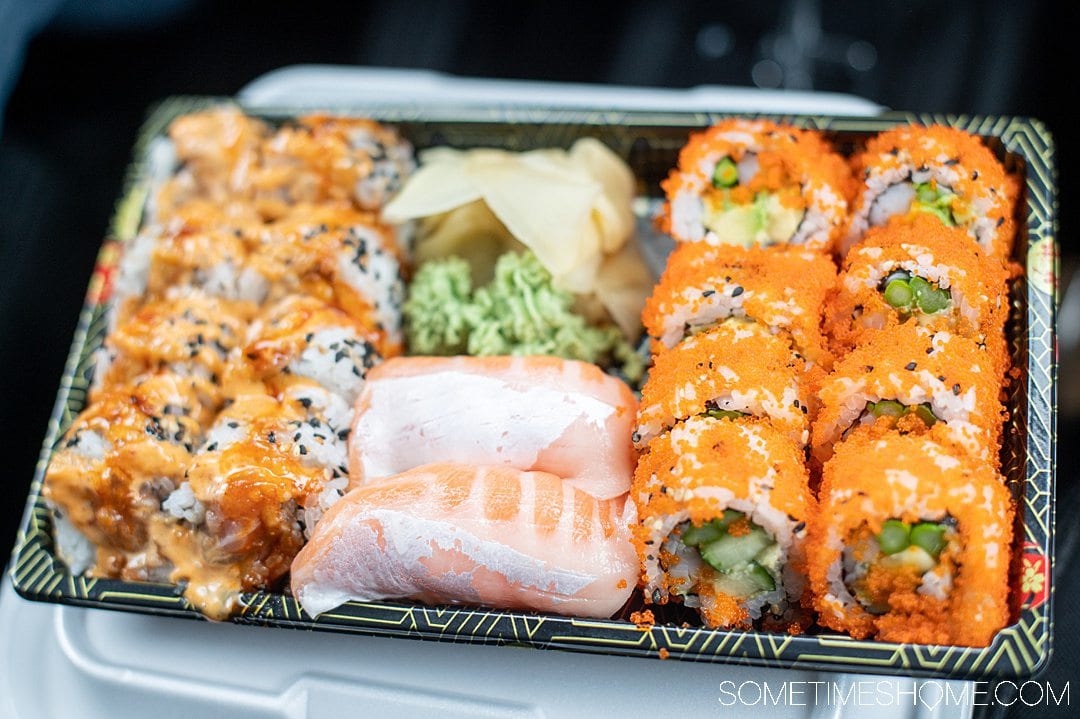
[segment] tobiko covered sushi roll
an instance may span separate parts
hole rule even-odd
[[[985,647],[1008,621],[1007,595],[1014,508],[1011,496],[999,474],[984,463],[952,454],[949,449],[920,436],[892,434],[881,438],[851,438],[837,448],[835,456],[825,465],[818,512],[812,517],[806,547],[810,584],[820,623],[860,639],[871,636],[886,641]]]
[[[638,506],[639,520],[635,533],[646,603],[663,604],[678,602],[697,609],[707,627],[747,627],[761,618],[785,631],[799,631],[806,621],[798,610],[805,583],[802,545],[813,506],[801,449],[762,420],[698,417],[684,421],[651,441],[638,466],[631,494]]]
[[[713,245],[730,244],[745,247],[787,244],[830,252],[847,217],[851,178],[845,162],[816,133],[766,121],[731,119],[693,135],[680,153],[678,166],[662,184],[668,198],[661,226],[679,242],[705,242]]]

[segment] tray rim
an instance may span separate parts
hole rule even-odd
[[[1000,139],[1008,152],[1017,154],[1026,164],[1028,267],[1021,284],[1026,297],[1027,355],[1024,481],[1018,508],[1026,535],[1017,560],[1031,561],[1043,579],[1042,592],[1021,608],[1017,622],[1000,631],[987,648],[945,647],[856,640],[833,634],[790,636],[761,632],[737,632],[657,625],[646,630],[621,620],[594,620],[467,607],[431,607],[393,602],[349,604],[312,621],[291,597],[264,592],[245,594],[234,623],[460,642],[515,645],[647,657],[667,655],[674,659],[809,669],[948,678],[1026,678],[1040,671],[1052,654],[1055,457],[1057,408],[1056,305],[1057,293],[1056,170],[1053,140],[1042,121],[1027,117],[891,112],[872,117],[749,113],[558,109],[522,106],[467,107],[351,103],[343,107],[327,106],[325,112],[369,116],[381,121],[558,126],[678,127],[697,128],[728,117],[761,117],[829,131],[871,133],[902,124],[944,124]],[[200,619],[174,586],[71,576],[51,551],[50,515],[40,496],[41,480],[64,421],[71,418],[71,404],[83,394],[93,364],[83,351],[94,324],[104,321],[97,301],[106,287],[121,243],[135,234],[146,195],[146,160],[151,142],[176,115],[221,103],[238,104],[228,97],[176,96],[152,107],[134,145],[134,156],[89,285],[29,493],[9,572],[16,592],[28,600]],[[287,107],[240,108],[273,120],[294,117],[299,110]]]

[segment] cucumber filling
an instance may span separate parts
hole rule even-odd
[[[911,207],[911,211],[932,214],[947,226],[956,227],[958,223],[953,210],[953,203],[958,197],[945,187],[933,182],[914,184],[915,197]]]
[[[702,559],[714,572],[703,572],[697,582],[709,582],[715,590],[741,600],[748,599],[760,593],[774,591],[781,571],[781,553],[779,545],[763,528],[749,520],[744,513],[726,509],[722,516],[698,526],[688,522],[682,526],[681,540],[684,545],[696,549]]]
[[[932,315],[947,309],[951,302],[951,294],[949,290],[940,288],[923,278],[903,270],[893,271],[883,279],[879,287],[886,302],[906,317],[920,312],[926,315]]]

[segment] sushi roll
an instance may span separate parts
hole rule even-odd
[[[820,492],[820,510],[812,517],[806,546],[809,580],[820,624],[859,638],[873,637],[885,641],[985,647],[1008,621],[1008,578],[1014,509],[1012,498],[1001,477],[987,464],[952,454],[947,448],[919,436],[892,434],[883,438],[849,438],[825,466]]]
[[[108,335],[99,353],[94,379],[94,390],[126,384],[141,375],[166,370],[191,379],[197,388],[200,399],[208,407],[217,409],[225,398],[222,383],[231,355],[245,343],[247,324],[256,311],[252,304],[222,300],[197,290],[170,292],[170,299],[150,301]]]
[[[139,581],[167,581],[170,564],[152,540],[153,527],[161,518],[160,503],[182,482],[193,452],[202,440],[204,426],[212,417],[201,401],[193,379],[166,372],[138,378],[129,384],[107,389],[80,413],[53,454],[44,477],[43,495],[58,517],[59,533],[69,539],[60,543],[64,560],[69,560],[73,553],[63,553],[63,548],[80,545],[79,536],[96,546],[96,551],[80,551],[81,557],[68,565],[74,575],[93,568],[95,575]]]
[[[263,146],[262,163],[252,183],[256,198],[266,203],[276,200],[286,204],[350,199],[362,210],[379,211],[416,167],[412,145],[393,129],[370,120],[314,114],[301,117],[293,124],[282,127]]]
[[[905,126],[877,135],[854,160],[855,173],[862,186],[853,206],[844,251],[860,241],[869,228],[887,224],[891,218],[919,213],[931,215],[947,226],[960,226],[976,240],[985,253],[1002,261],[1010,259],[1015,232],[1014,209],[1020,189],[1017,179],[1006,174],[1003,167],[978,137],[955,128]]]
[[[345,313],[315,298],[295,295],[268,307],[249,329],[250,342],[243,348],[241,360],[233,363],[227,382],[238,386],[231,391],[238,393],[251,390],[239,389],[248,381],[264,382],[272,394],[279,395],[295,383],[307,384],[313,382],[341,398],[350,407],[359,395],[368,371],[381,360],[381,355],[370,339],[369,329]]]
[[[821,464],[831,456],[835,444],[862,429],[877,426],[915,434],[930,432],[940,441],[955,443],[982,460],[997,462],[1004,411],[999,400],[1000,386],[996,370],[1003,360],[992,355],[991,347],[959,335],[923,328],[914,323],[906,323],[877,333],[871,342],[857,348],[845,357],[822,383],[818,395],[821,405],[813,426],[813,455]]]
[[[693,135],[680,153],[678,166],[662,184],[668,200],[660,226],[679,242],[704,242],[714,245],[728,244],[746,247],[780,244],[798,245],[816,251],[831,251],[847,219],[851,179],[846,163],[816,133],[765,121],[732,119]]]
[[[658,354],[642,391],[641,407],[633,439],[639,449],[644,448],[652,439],[678,422],[700,415],[719,417],[750,415],[765,417],[794,441],[804,446],[808,443],[813,399],[809,388],[818,376],[784,338],[774,335],[765,327],[748,320],[729,319]]]
[[[271,587],[288,572],[289,566],[318,518],[341,497],[347,484],[347,446],[332,424],[332,417],[297,396],[283,400],[267,395],[242,395],[221,412],[194,453],[176,489],[163,500],[161,508],[169,521],[160,524],[153,536],[173,565],[170,581],[186,583],[185,597],[208,617],[222,619],[231,613],[241,592]]]
[[[384,357],[400,354],[403,344],[401,308],[405,292],[396,243],[388,228],[368,219],[343,227],[328,225],[318,213],[308,219],[291,218],[286,221],[267,225],[250,257],[248,266],[271,283],[268,298],[271,302],[297,295],[312,296],[333,304],[363,324],[375,337],[375,344]]]
[[[523,471],[510,467],[436,463],[354,489],[335,505],[317,526],[313,536],[291,565],[291,588],[304,610],[314,617],[351,599],[362,601],[408,598],[431,604],[471,604],[599,618],[610,617],[624,605],[633,590],[637,564],[628,526],[634,521],[634,506],[624,498],[598,500],[548,473]]]
[[[680,245],[668,259],[666,269],[646,303],[642,316],[644,326],[652,339],[654,352],[672,348],[684,339],[729,318],[754,320],[774,333],[786,333],[794,346],[804,357],[828,370],[832,360],[821,327],[821,315],[826,298],[836,281],[836,269],[831,259],[821,254],[795,248],[748,251],[734,247],[715,247],[700,242]]]
[[[474,465],[501,465],[556,474],[568,484],[600,499],[612,499],[628,492],[636,459],[630,437],[638,402],[626,384],[593,364],[547,356],[437,357],[391,358],[371,371],[356,406],[356,417],[349,441],[353,484],[372,483],[428,463],[446,461]]]
[[[967,233],[960,229],[944,225],[929,215],[921,213],[909,218],[900,218],[883,227],[871,228],[862,242],[847,254],[837,287],[826,314],[830,317],[829,327],[837,354],[844,354],[856,346],[868,342],[878,330],[910,322],[935,330],[944,330],[990,345],[997,356],[1005,357],[1004,325],[1008,311],[1007,272],[1000,262],[986,255]]]
[[[139,234],[126,246],[119,265],[112,311],[112,326],[125,321],[145,302],[165,298],[167,294],[178,290],[197,289],[209,295],[227,300],[260,303],[268,296],[270,280],[247,264],[249,250],[243,239],[234,232],[217,229],[196,229],[186,224],[173,229],[152,227]]]
[[[634,530],[646,602],[657,604],[679,602],[698,611],[704,623],[711,628],[746,628],[761,618],[771,627],[798,633],[807,623],[799,610],[805,584],[802,545],[813,506],[801,449],[785,436],[760,420],[695,417],[679,424],[651,441],[638,466],[631,494],[637,504],[639,520]]]

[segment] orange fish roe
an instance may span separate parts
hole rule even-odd
[[[936,330],[946,330],[988,345],[995,357],[1008,361],[1004,337],[1004,326],[1009,309],[1006,282],[1008,273],[999,261],[985,254],[974,240],[960,228],[948,227],[927,213],[918,213],[911,217],[895,217],[884,227],[871,228],[861,243],[850,251],[845,258],[835,293],[829,301],[826,316],[832,319],[828,325],[835,354],[842,356],[856,346],[867,343],[876,332],[908,322]],[[895,271],[905,271],[949,292],[949,304],[941,311],[926,315],[915,304],[902,312],[885,300],[883,283]],[[996,369],[998,375],[1005,373],[1005,365]]]
[[[747,205],[763,192],[775,196],[783,207],[811,212],[819,219],[804,231],[796,230],[789,240],[815,250],[830,250],[842,230],[853,189],[853,182],[846,164],[816,132],[759,120],[731,119],[692,135],[680,153],[678,166],[662,184],[668,199],[660,227],[681,242],[707,241],[711,244],[721,244],[718,239],[704,228],[701,218],[684,214],[691,203]],[[729,188],[718,188],[713,185],[712,176],[717,163],[725,157],[738,164],[751,153],[756,160],[756,171],[749,179]]]
[[[927,404],[937,420],[931,431],[950,438],[984,461],[997,462],[1000,432],[1004,418],[998,399],[1000,385],[996,369],[1008,360],[994,353],[1004,351],[1004,346],[981,345],[975,341],[958,335],[928,330],[910,322],[877,332],[868,344],[858,347],[837,364],[830,376],[823,381],[817,394],[821,404],[812,432],[813,455],[820,462],[825,462],[844,433],[855,424],[873,424],[873,418],[865,414],[867,403],[893,399],[908,407]],[[912,430],[926,425],[911,423],[906,428]]]
[[[1015,233],[1014,208],[1018,199],[1020,187],[1017,180],[1008,176],[1001,164],[978,137],[958,129],[942,127],[902,126],[872,138],[861,153],[852,160],[855,177],[865,185],[854,202],[846,243],[848,247],[858,241],[869,227],[869,216],[873,202],[887,187],[899,182],[933,182],[957,195],[951,206],[954,217],[979,243],[983,250],[1003,262],[1010,257]]]
[[[646,610],[632,612],[630,616],[630,621],[635,624],[641,630],[646,631],[652,628],[655,624],[655,618],[653,613],[651,610],[645,609]]]
[[[699,576],[671,571],[682,563],[679,556],[664,546],[672,536],[678,536],[680,525],[687,522],[697,527],[723,516],[725,509],[737,509],[747,515],[728,530],[733,535],[749,533],[751,520],[766,529],[787,551],[787,563],[800,568],[802,561],[801,539],[814,504],[802,455],[797,446],[763,420],[751,418],[717,419],[700,417],[683,422],[653,440],[638,464],[630,494],[638,506],[638,523],[634,526],[633,539],[642,566],[645,600],[664,605],[671,599],[691,592],[699,597],[701,618],[711,627],[742,625],[750,620],[747,611],[735,598],[714,590],[708,580],[716,571],[702,564]],[[792,603],[799,601],[801,587],[782,587]]]
[[[667,649],[662,647],[658,650],[658,655],[661,660],[665,660],[669,658],[670,653]]]
[[[712,409],[731,410],[768,418],[771,423],[802,444],[808,442],[811,411],[811,396],[805,385],[816,376],[815,369],[793,351],[789,343],[753,322],[730,321],[688,339],[656,356],[648,380],[644,386],[634,441],[640,449],[658,434],[676,423]]]
[[[820,491],[820,510],[811,518],[806,553],[813,607],[819,612],[819,623],[859,639],[871,636],[888,641],[974,646],[986,646],[1009,619],[1007,596],[1014,509],[1012,497],[999,474],[985,463],[972,460],[922,436],[891,434],[883,436],[854,435],[836,447],[836,453],[825,466]],[[867,533],[878,533],[885,521],[895,519],[910,524],[925,521],[938,522],[951,517],[955,522],[955,532],[933,572],[937,576],[945,567],[951,574],[947,581],[938,581],[938,589],[919,589],[928,581],[923,577],[902,571],[869,571],[865,580],[870,593],[885,601],[888,610],[877,616],[863,607],[844,583],[842,549],[856,546]]]
[[[732,246],[713,246],[702,243],[681,244],[668,259],[666,269],[646,303],[642,316],[644,326],[652,338],[655,353],[671,347],[683,339],[691,325],[706,324],[730,316],[749,318],[770,328],[788,333],[795,348],[809,360],[827,369],[833,363],[820,327],[822,308],[836,278],[836,268],[828,257],[810,251],[780,247],[763,250],[746,250]]]

